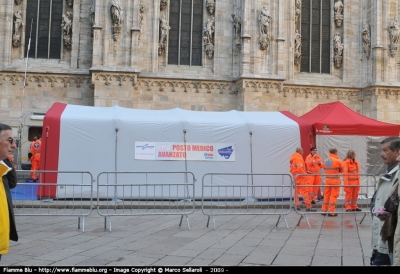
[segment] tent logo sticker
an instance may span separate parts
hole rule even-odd
[[[138,148],[141,148],[142,150],[149,149],[153,149],[154,147],[155,146],[151,146],[147,144],[141,146],[139,145],[135,146]]]
[[[319,132],[324,133],[332,133],[332,132],[329,127],[330,126],[325,125],[321,128],[323,129],[319,131]],[[316,131],[318,132],[318,130]]]
[[[233,152],[232,146],[230,146],[228,147],[222,148],[218,150],[218,153],[223,157],[226,159],[229,159]]]

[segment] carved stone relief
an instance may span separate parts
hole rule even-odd
[[[205,50],[208,58],[210,59],[213,57],[214,51],[214,41],[215,23],[215,19],[216,18],[212,17],[207,20],[207,21],[204,28],[204,34],[203,38],[205,46]]]
[[[20,44],[20,37],[19,30],[22,25],[22,19],[21,10],[18,10],[18,11],[14,13],[14,32],[12,36],[12,45],[14,48],[18,48]]]
[[[297,29],[295,32],[295,40],[294,57],[294,63],[296,66],[300,64],[301,58],[301,35]]]
[[[270,32],[269,30],[270,26],[269,26],[272,20],[272,16],[270,16],[267,10],[267,6],[263,6],[258,18],[259,24],[259,28],[260,36],[259,41],[261,50],[267,50],[269,46],[270,42]]]
[[[301,13],[301,1],[299,0],[295,0],[295,22],[296,24],[300,22],[299,21]]]
[[[112,29],[113,37],[114,41],[117,41],[119,36],[120,35],[123,21],[123,11],[121,5],[121,1],[119,0],[111,0],[111,5],[110,10],[112,22]]]
[[[234,14],[232,14],[233,23],[234,31],[234,42],[238,50],[241,50],[242,46],[241,41],[241,18],[238,16]]]
[[[161,0],[160,3],[160,10],[163,11],[168,5],[168,0]]]
[[[398,21],[398,17],[396,16],[393,21],[390,22],[389,27],[389,32],[390,42],[389,49],[391,57],[393,57],[395,56],[398,49],[399,44],[400,32],[400,22]]]
[[[370,28],[368,24],[366,23],[364,23],[362,31],[363,50],[365,53],[368,60],[370,56],[371,47],[370,34]]]
[[[143,33],[144,17],[144,13],[145,7],[143,3],[141,1],[139,4],[139,18],[138,25],[139,23],[140,32],[138,38],[139,41],[140,39],[142,31]]]
[[[168,22],[164,15],[162,15],[159,20],[160,20],[160,27],[159,42],[158,53],[159,55],[163,55],[165,51],[167,43],[167,38],[169,33],[170,27]]]
[[[72,37],[72,28],[73,16],[72,12],[68,12],[62,16],[62,23],[61,25],[63,29],[63,38],[64,44],[67,49],[71,49]]]
[[[66,0],[68,6],[71,8],[73,7],[73,0]]]
[[[334,5],[334,20],[336,24],[337,27],[341,27],[344,18],[343,14],[343,10],[344,6],[342,1],[341,0],[337,0]]]
[[[92,4],[89,9],[89,15],[90,21],[92,26],[94,26],[95,22],[95,7],[94,0],[91,0]],[[91,37],[93,37],[93,28],[91,28]]]
[[[62,84],[63,87],[67,87],[70,85],[75,84],[75,86],[79,88],[83,85],[87,84],[91,84],[91,80],[90,77],[84,76],[59,76],[50,74],[42,75],[31,75],[27,74],[27,87],[31,83],[37,84],[38,87],[49,84],[49,86],[54,87],[58,84]],[[23,83],[25,79],[24,74],[0,74],[0,86],[4,82],[11,82],[14,86],[19,82]]]
[[[18,5],[23,1],[21,0],[15,0],[15,4]]]
[[[213,15],[215,10],[215,0],[207,0],[206,5],[208,11],[210,15]]]
[[[360,89],[353,90],[355,89],[350,90],[342,89],[334,89],[303,87],[297,87],[287,86],[282,89],[283,97],[288,97],[289,94],[293,94],[296,98],[300,96],[304,96],[305,98],[314,97],[318,99],[324,97],[329,100],[335,97],[338,99],[342,99],[344,98],[349,99],[360,96]]]
[[[344,44],[341,41],[341,37],[339,33],[336,33],[334,37],[334,55],[335,53],[334,59],[334,63],[336,67],[340,67],[342,63],[343,55]]]

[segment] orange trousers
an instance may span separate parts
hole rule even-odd
[[[337,179],[326,179],[326,183],[324,189],[324,198],[322,207],[322,211],[327,211],[333,213],[335,212],[336,208],[337,199],[340,193],[340,180],[339,178]],[[338,185],[336,186],[330,186],[332,185]]]
[[[294,176],[295,180],[295,197],[294,202],[297,207],[300,206],[299,196],[301,195],[305,204],[307,208],[311,208],[311,198],[309,194],[309,188],[308,183],[305,176]]]
[[[345,199],[344,201],[346,210],[353,210],[358,208],[357,201],[360,188],[359,184],[353,185],[347,184],[345,181],[345,188],[344,186],[345,195]]]
[[[32,156],[30,160],[31,160],[31,171],[39,170],[40,162],[40,157],[36,156]],[[31,172],[30,177],[33,180],[37,180],[37,172]]]
[[[309,195],[311,200],[316,202],[318,197],[317,197],[319,186],[320,184],[321,186],[321,177],[319,176],[308,176],[306,177],[307,183],[308,186],[309,184]]]

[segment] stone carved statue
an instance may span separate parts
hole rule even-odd
[[[343,55],[344,44],[341,41],[341,37],[339,33],[335,33],[334,40],[334,54],[335,54],[334,58],[334,62],[336,67],[340,67],[342,63]]]
[[[163,55],[164,54],[167,43],[167,38],[169,33],[170,27],[167,20],[166,19],[163,14],[163,16],[160,17],[160,31],[159,42],[158,53],[159,55]]]
[[[140,32],[138,38],[139,41],[140,39],[141,33],[143,32],[144,18],[144,11],[145,7],[143,3],[141,1],[139,4],[139,18],[138,25],[139,23]]]
[[[67,0],[67,4],[69,7],[73,7],[73,0]]]
[[[160,3],[160,10],[163,11],[168,5],[168,0],[161,0]]]
[[[93,26],[95,22],[95,10],[94,6],[91,6],[89,9],[89,17],[92,24]]]
[[[19,47],[20,43],[20,37],[19,30],[22,25],[22,19],[21,10],[18,10],[18,11],[14,13],[14,32],[12,38],[12,46],[15,48]]]
[[[267,6],[263,6],[258,18],[259,24],[260,40],[259,38],[260,48],[262,50],[267,50],[270,43],[270,40],[269,25],[272,20],[272,16],[270,16],[267,10]]]
[[[298,23],[300,18],[301,12],[301,1],[299,0],[295,0],[295,23]]]
[[[207,57],[211,59],[213,57],[214,49],[214,41],[215,23],[215,19],[214,17],[210,17],[212,18],[208,19],[205,25],[204,30],[204,34],[203,38],[205,45],[205,49],[207,56]]]
[[[334,19],[337,27],[341,27],[343,20],[344,17],[342,13],[343,13],[343,10],[344,6],[342,1],[341,0],[337,0],[334,5]]]
[[[92,26],[94,26],[95,22],[95,7],[94,0],[91,0],[91,6],[89,8],[89,15],[90,21]],[[93,37],[93,28],[91,28],[91,37]]]
[[[301,34],[300,34],[297,29],[295,32],[295,40],[294,57],[294,63],[296,66],[300,64],[301,56]]]
[[[15,4],[18,5],[23,1],[21,0],[15,0]]]
[[[208,11],[210,15],[213,15],[215,10],[215,0],[207,0],[206,5]]]
[[[62,23],[61,25],[63,29],[63,35],[64,45],[65,45],[67,49],[71,49],[72,35],[72,28],[73,16],[72,12],[67,12],[66,14],[62,15]]]
[[[393,21],[391,21],[389,25],[389,29],[390,43],[389,48],[391,56],[393,57],[395,56],[398,49],[398,45],[400,36],[400,22],[398,21],[398,17],[396,16]]]
[[[370,37],[370,29],[368,24],[366,23],[364,23],[362,31],[363,49],[366,54],[367,59],[369,59],[370,53],[370,48],[371,44]]]
[[[242,45],[241,44],[241,18],[238,16],[234,14],[231,14],[233,20],[234,34],[234,41],[236,46],[238,50],[241,50]]]
[[[121,1],[119,0],[111,0],[111,5],[110,10],[112,22],[112,29],[113,37],[114,41],[117,41],[118,38],[120,33],[121,33],[121,28],[123,20],[123,11],[121,5]]]

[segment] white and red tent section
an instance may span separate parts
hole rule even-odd
[[[202,177],[208,173],[252,173],[289,174],[289,157],[299,145],[311,147],[312,126],[289,112],[242,112],[238,111],[218,112],[190,111],[181,109],[159,110],[130,109],[117,106],[111,107],[92,107],[55,103],[45,115],[43,128],[41,170],[73,171],[89,171],[95,179],[101,172],[192,172],[196,178],[194,199],[202,199]],[[194,154],[183,159],[171,159],[183,155],[159,151],[154,154],[143,154],[144,149],[158,149],[171,147],[175,145],[206,149],[212,145],[224,147],[216,151],[210,151]],[[90,190],[86,189],[80,193],[75,193],[72,187],[68,189],[48,186],[43,186],[38,188],[38,198],[56,198],[89,197]],[[80,179],[78,175],[62,174],[42,174],[41,184],[72,184]],[[248,183],[244,176],[213,176],[213,184],[227,185]],[[262,194],[264,198],[290,196],[289,188],[278,190],[271,188],[269,194]],[[116,186],[112,193],[98,193],[99,197],[108,197],[114,194],[116,198],[127,197],[123,187]],[[290,185],[289,176],[275,176],[273,180],[269,177],[267,184],[274,185],[281,184]],[[161,174],[147,177],[146,184],[170,183]],[[254,185],[265,184],[266,177],[253,177],[250,183]],[[236,194],[230,190],[221,188],[215,191],[224,192],[225,197],[235,199]],[[130,183],[126,177],[119,177],[117,184],[125,184]],[[184,183],[184,175],[178,174],[175,183]],[[154,197],[163,198],[163,193],[154,189]],[[214,195],[211,190],[203,195],[205,199]],[[132,193],[131,198],[139,198],[137,193]],[[259,193],[253,193],[256,199]]]
[[[329,148],[334,147],[338,148],[338,155],[340,159],[344,159],[348,150],[351,149],[355,150],[357,160],[360,162],[362,174],[379,174],[384,167],[382,160],[379,155],[381,147],[380,142],[385,138],[391,136],[399,136],[400,130],[400,125],[381,122],[364,116],[350,109],[342,103],[338,101],[319,105],[307,113],[300,117],[313,125],[313,129],[316,136],[316,143],[319,155],[325,160],[329,154]],[[372,192],[371,188],[368,192]]]

